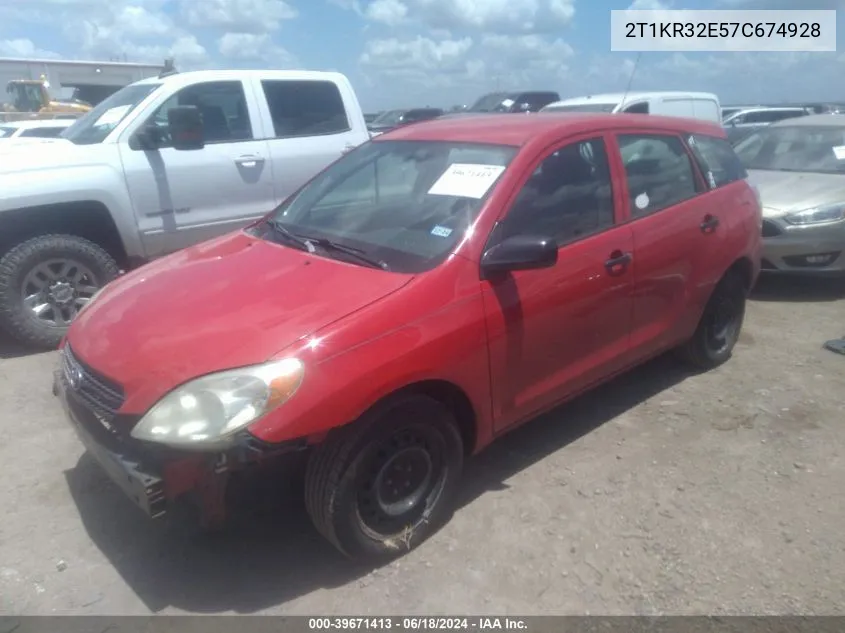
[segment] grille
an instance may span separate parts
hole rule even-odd
[[[62,367],[63,377],[70,390],[77,396],[80,401],[90,408],[93,412],[107,420],[113,419],[123,404],[125,399],[123,388],[118,384],[99,374],[76,358],[69,345],[66,345],[62,353]]]
[[[762,227],[762,237],[774,237],[782,234],[782,232],[778,225],[773,222],[769,220],[763,220]]]

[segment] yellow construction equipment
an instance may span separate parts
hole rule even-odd
[[[45,77],[36,80],[24,79],[11,80],[6,87],[6,91],[9,96],[9,102],[0,104],[0,121],[64,118],[76,118],[86,113],[92,109],[91,104],[78,100],[58,100],[51,97],[49,91],[49,83]]]

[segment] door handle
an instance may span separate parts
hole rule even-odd
[[[632,255],[629,253],[625,253],[620,250],[616,250],[611,254],[609,259],[605,262],[605,266],[608,272],[612,275],[618,275],[623,273],[626,271],[632,260]]]
[[[704,217],[704,218],[700,226],[701,231],[706,234],[713,233],[719,224],[719,219],[716,217],[709,214]]]
[[[260,164],[264,163],[265,159],[261,157],[252,155],[245,155],[239,157],[235,159],[235,163],[240,166],[247,168],[252,168]]]

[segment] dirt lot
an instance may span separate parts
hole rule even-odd
[[[734,359],[721,369],[705,375],[688,376],[671,359],[660,359],[499,441],[468,467],[463,504],[449,525],[416,551],[386,568],[367,570],[348,565],[311,530],[297,496],[275,488],[244,505],[251,510],[227,539],[202,540],[182,522],[151,526],[86,458],[49,392],[54,353],[28,355],[0,341],[0,453],[5,481],[0,488],[0,612],[19,614],[145,614],[151,612],[334,614],[366,613],[615,614],[700,613],[845,613],[845,357],[820,349],[824,340],[845,335],[845,284],[763,281],[750,305],[746,329]]]

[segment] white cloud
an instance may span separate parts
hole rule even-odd
[[[62,57],[58,53],[36,47],[30,39],[20,39],[0,40],[0,57],[27,58],[53,59]]]
[[[634,0],[628,8],[628,10],[669,10],[670,4],[663,0]]]
[[[218,40],[218,50],[226,59],[251,62],[259,62],[264,66],[269,66],[275,68],[292,68],[298,65],[297,59],[288,51],[282,47],[274,44],[269,34],[237,33],[227,33]]]
[[[283,0],[183,0],[182,9],[183,15],[191,26],[220,28],[230,32],[253,33],[263,33],[277,30],[283,21],[298,17],[298,10]]]
[[[375,21],[386,22],[387,15],[396,24],[396,16],[416,22],[427,28],[452,30],[465,29],[504,33],[539,31],[552,31],[570,23],[575,13],[574,0],[371,0],[331,0],[334,4],[351,9]]]
[[[372,40],[366,43],[361,59],[361,64],[383,71],[418,71],[445,72],[459,70],[463,67],[465,53],[472,47],[472,41],[469,37],[458,40],[445,40],[437,41],[421,36],[411,40],[400,40],[396,38]]]
[[[399,0],[375,0],[366,7],[365,16],[374,21],[383,23],[390,26],[394,26],[402,22],[406,19],[408,12],[408,8],[404,3]]]

